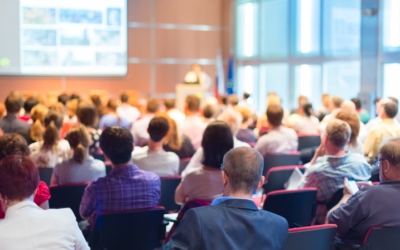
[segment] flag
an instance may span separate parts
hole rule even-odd
[[[215,96],[217,99],[219,95],[224,94],[225,90],[225,86],[224,73],[222,55],[222,50],[220,47],[217,52],[216,63],[216,73],[215,92]]]
[[[227,79],[227,95],[231,95],[231,94],[235,93],[234,86],[235,86],[234,81],[234,58],[232,55],[229,60],[228,72]]]

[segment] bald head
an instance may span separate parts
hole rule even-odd
[[[354,102],[350,101],[344,101],[340,106],[341,109],[348,110],[352,112],[356,112],[356,106]]]
[[[332,119],[328,124],[326,128],[326,133],[328,141],[334,146],[338,148],[344,148],[350,139],[351,133],[351,129],[349,125],[349,124],[344,121],[337,119]]]
[[[223,162],[224,169],[229,179],[229,184],[233,192],[242,192],[248,194],[252,194],[260,181],[262,175],[264,163],[263,158],[260,153],[256,150],[251,148],[245,147],[240,147],[231,150],[225,154]]]

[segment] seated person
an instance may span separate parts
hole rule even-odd
[[[217,121],[209,124],[204,133],[202,142],[203,154],[202,167],[198,169],[194,169],[185,176],[177,188],[175,194],[175,203],[183,205],[188,201],[197,199],[210,202],[215,198],[222,196],[223,192],[222,174],[220,169],[224,155],[231,149],[233,148],[233,138],[232,133],[229,127],[225,122]]]
[[[34,199],[40,180],[38,170],[30,158],[25,156],[12,155],[4,158],[0,163],[0,199],[6,214],[5,218],[0,224],[0,249],[58,249],[81,250],[85,249],[89,250],[89,247],[84,238],[79,228],[73,213],[70,208],[43,210],[34,203]]]
[[[36,98],[30,97],[24,102],[24,106],[23,107],[25,112],[23,116],[17,118],[25,122],[30,122],[28,123],[32,124],[31,116],[31,112],[32,108],[38,104],[39,104],[39,102]]]
[[[336,119],[331,119],[326,128],[326,132],[322,138],[321,143],[314,156],[307,170],[306,183],[303,187],[314,187],[318,189],[317,200],[320,203],[324,203],[328,202],[337,190],[343,187],[343,182],[344,178],[351,178],[357,181],[367,181],[370,177],[370,171],[371,167],[363,156],[359,154],[347,153],[344,149],[346,145],[349,141],[351,136],[351,130],[349,125],[344,121]],[[323,224],[327,213],[326,206],[322,204],[318,206],[315,224]]]
[[[189,209],[186,213],[175,232],[168,243],[164,246],[163,250],[194,249],[202,249],[206,250],[223,249],[260,249],[277,250],[282,249],[286,240],[288,233],[288,223],[284,218],[264,210],[259,210],[251,198],[255,190],[262,187],[264,182],[263,169],[263,158],[256,150],[244,147],[240,147],[230,151],[224,156],[223,163],[222,179],[224,196],[214,199],[211,205],[202,207]]]
[[[250,110],[246,107],[241,106],[243,107],[237,107],[235,110],[241,114],[243,119],[238,132],[236,136],[238,140],[248,143],[255,143],[257,140],[253,131],[254,130],[249,129],[249,125],[252,124],[253,119],[252,121]]]
[[[151,98],[147,100],[146,109],[141,118],[132,125],[131,132],[133,136],[134,142],[136,146],[143,146],[148,143],[149,137],[147,130],[151,119],[154,118],[159,108],[159,103],[157,99],[155,99]]]
[[[206,104],[202,109],[202,118],[203,122],[207,125],[212,122],[216,120],[215,119],[213,116],[215,111],[215,106],[211,104]]]
[[[281,154],[287,154],[293,151],[297,151],[298,143],[298,138],[296,133],[293,129],[287,128],[282,125],[283,113],[284,115],[283,109],[278,105],[270,105],[267,109],[266,116],[267,114],[269,132],[259,138],[254,148],[258,150],[264,157],[268,155]]]
[[[186,118],[185,114],[176,108],[175,99],[171,98],[168,98],[164,100],[164,106],[165,104],[166,111],[169,117],[175,121],[178,125],[182,123],[185,119]]]
[[[62,94],[57,97],[57,99],[58,103],[62,103],[64,107],[70,99],[70,97],[65,93]]]
[[[294,123],[293,127],[297,133],[314,134],[318,134],[319,132],[318,130],[319,122],[318,118],[314,116],[314,113],[313,108],[311,103],[307,102],[305,103],[304,103],[302,107],[297,110],[298,114],[302,117]]]
[[[361,104],[361,100],[358,98],[354,98],[350,100],[355,104],[356,108],[356,111],[362,123],[367,124],[370,119],[370,113],[366,110],[362,108]]]
[[[78,105],[79,100],[77,99],[72,99],[68,101],[66,105],[67,111],[64,117],[64,123],[77,123],[77,118],[76,113]]]
[[[169,124],[167,119],[163,117],[156,117],[151,120],[148,128],[148,132],[150,137],[148,145],[143,153],[134,154],[132,157],[133,164],[137,165],[140,169],[151,172],[156,173],[159,177],[173,175],[177,175],[179,170],[179,158],[176,154],[172,152],[168,152],[164,151],[163,147],[164,141],[168,138]]]
[[[102,116],[99,122],[99,129],[103,130],[107,127],[112,126],[121,126],[130,129],[131,123],[124,117],[120,116],[117,112],[117,104],[116,100],[112,99],[107,103],[107,108],[108,114]]]
[[[98,179],[92,182],[86,187],[80,206],[80,214],[82,218],[89,219],[88,222],[92,224],[96,213],[112,211],[119,211],[146,208],[151,208],[157,206],[160,198],[160,179],[156,174],[141,170],[137,166],[132,163],[131,156],[134,146],[132,134],[126,128],[115,126],[105,128],[100,137],[100,146],[106,158],[110,160],[112,164],[112,171],[106,176]]]
[[[348,110],[343,110],[338,113],[337,112],[336,118],[345,122],[348,123],[351,129],[351,135],[350,139],[345,148],[346,153],[347,152],[360,154],[364,156],[363,144],[362,143],[360,137],[359,139],[360,124],[360,120],[357,114]]]
[[[378,160],[381,183],[378,185],[369,186],[364,184],[366,186],[354,194],[350,190],[347,179],[344,182],[344,194],[342,200],[329,213],[327,222],[338,225],[337,236],[342,242],[356,244],[362,244],[365,237],[369,229],[375,226],[390,227],[400,227],[400,194],[400,140],[398,139],[389,142],[381,148]]]
[[[49,110],[47,107],[42,104],[38,104],[31,109],[31,116],[30,114],[31,119],[30,122],[32,125],[30,129],[29,140],[27,140],[28,145],[32,144],[35,142],[43,140],[43,134],[44,130],[42,125]]]
[[[71,155],[69,143],[65,140],[60,138],[60,130],[63,125],[63,115],[57,111],[51,110],[46,115],[44,121],[44,127],[40,124],[35,123],[35,124],[31,126],[39,126],[35,129],[38,131],[44,131],[38,142],[29,145],[30,152],[30,156],[34,162],[37,167],[50,168],[54,168],[56,164],[57,164],[69,159]]]
[[[140,117],[141,113],[140,112],[137,108],[130,105],[129,102],[129,96],[127,93],[123,93],[120,97],[121,105],[117,108],[117,112],[119,115],[120,116],[126,118],[130,124],[131,124],[136,121]]]
[[[105,165],[102,161],[94,159],[93,157],[89,155],[89,136],[87,131],[84,125],[80,124],[71,128],[67,134],[66,139],[69,143],[71,148],[73,151],[73,158],[56,165],[53,171],[51,179],[51,185],[61,185],[73,183],[78,183],[94,181],[98,178],[106,176]]]
[[[81,101],[78,106],[77,113],[78,121],[85,126],[88,132],[91,139],[90,142],[89,149],[89,153],[92,155],[97,154],[100,148],[99,144],[99,140],[102,130],[94,128],[96,121],[97,117],[97,113],[96,108],[93,103]]]

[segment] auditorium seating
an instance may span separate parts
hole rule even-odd
[[[112,168],[112,163],[109,161],[105,161],[107,162],[104,162],[106,169],[106,175],[107,175],[111,172]]]
[[[47,186],[50,186],[51,176],[52,176],[53,168],[38,168],[40,177],[40,180],[46,183]]]
[[[178,211],[180,207],[179,205],[175,203],[175,191],[181,181],[181,176],[165,176],[167,177],[162,177],[160,178],[161,182],[161,196],[160,200],[159,205],[164,207],[167,212],[171,211],[176,212]]]
[[[299,168],[302,173],[304,173],[305,169],[305,167],[301,165],[296,165],[298,166],[288,166],[276,167],[272,168],[267,172],[265,180],[266,180],[264,185],[263,186],[264,193],[268,193],[274,191],[281,190],[285,190],[284,185],[289,179],[293,172],[296,167]]]
[[[303,189],[274,191],[267,194],[263,207],[264,210],[277,214],[285,218],[288,222],[290,228],[299,227],[310,226],[316,212],[316,202],[317,188],[305,188]]]
[[[182,158],[184,159],[180,159],[179,172],[180,176],[182,173],[185,169],[189,163],[191,159],[192,158]]]
[[[94,154],[93,156],[95,159],[103,161],[103,162],[106,161],[104,154]]]
[[[164,222],[163,218],[165,210],[162,206],[149,209],[141,209],[117,212],[108,212],[98,215],[91,235],[89,240],[89,244],[92,250],[101,250],[105,249],[110,250],[147,250],[161,248],[161,242],[165,239],[166,225]]]
[[[303,149],[308,148],[317,147],[319,146],[321,142],[321,138],[319,134],[307,134],[299,133],[298,136],[298,151],[300,151]]]
[[[299,165],[300,157],[300,152],[296,151],[289,154],[273,155],[265,156],[264,159],[264,163],[263,176],[266,176],[266,174],[271,168],[281,166],[286,166]]]
[[[311,226],[307,227],[297,228],[293,228],[289,229],[289,233],[283,250],[331,250],[333,245],[337,229],[337,226],[332,224],[327,224],[325,225]]]

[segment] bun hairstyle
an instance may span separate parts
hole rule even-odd
[[[306,116],[309,117],[313,115],[314,115],[314,110],[313,112],[312,104],[308,102],[307,102],[305,103],[304,103],[302,107]]]
[[[89,135],[87,131],[85,126],[82,124],[80,124],[75,126],[70,129],[66,136],[66,140],[69,142],[70,146],[74,151],[73,157],[75,161],[81,164],[86,160],[88,156],[88,152],[87,150],[89,146]]]
[[[63,115],[57,111],[53,110],[50,110],[45,117],[44,122],[45,130],[43,136],[43,147],[52,148],[57,145],[57,144],[60,139],[60,130],[63,125]]]
[[[43,126],[44,120],[48,112],[48,108],[42,104],[38,104],[31,109],[31,118],[33,122],[33,123],[30,130],[30,137],[35,141],[42,141],[45,130]]]

